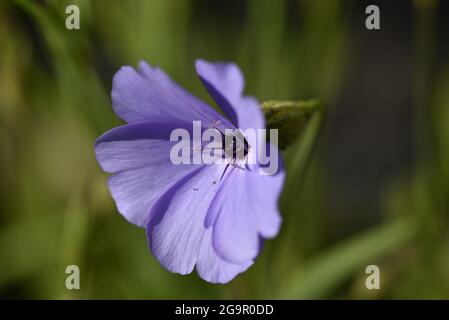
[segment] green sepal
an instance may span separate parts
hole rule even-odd
[[[316,112],[322,112],[324,108],[322,103],[320,101],[313,99],[315,100],[301,101],[281,101],[275,100],[263,102],[261,106],[265,116],[267,129],[278,129],[279,147],[281,150],[285,150],[289,146],[303,133],[304,129],[309,121]]]

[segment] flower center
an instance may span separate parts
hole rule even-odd
[[[249,151],[250,147],[248,142],[240,131],[237,131],[232,134],[222,134],[222,148],[224,151],[225,157],[232,160],[232,161],[243,160],[245,159]]]

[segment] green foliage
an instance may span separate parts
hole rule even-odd
[[[381,195],[382,217],[370,230],[346,230],[343,242],[323,204],[328,179],[321,154],[316,149],[324,122],[324,107],[315,100],[295,101],[317,97],[332,109],[332,102],[351,60],[351,47],[355,46],[347,31],[354,2],[321,0],[293,1],[252,0],[227,13],[198,1],[137,0],[49,1],[12,0],[0,2],[0,181],[0,296],[5,297],[36,298],[213,298],[449,298],[449,244],[448,231],[449,155],[447,144],[449,133],[449,62],[437,70],[437,81],[432,81],[433,34],[432,19],[437,2],[415,1],[417,20],[415,89],[416,123],[414,127],[418,152],[416,164],[402,176],[384,182]],[[234,60],[242,67],[247,83],[246,92],[266,102],[263,106],[269,127],[281,129],[287,177],[280,205],[284,221],[280,236],[266,243],[265,249],[252,268],[227,285],[210,285],[194,275],[180,276],[165,271],[149,253],[144,231],[129,224],[119,215],[107,189],[107,177],[96,164],[92,143],[98,135],[120,123],[112,112],[110,94],[112,76],[121,65],[135,65],[142,59],[160,66],[190,91],[210,102],[194,72],[193,61],[199,57],[214,60]],[[369,262],[381,265],[383,279],[381,292],[373,293],[363,289],[364,268]],[[69,291],[64,286],[66,264],[77,264],[81,270],[81,291]],[[81,30],[65,30],[65,6],[78,3],[81,10]],[[289,10],[300,10],[301,21],[288,21]],[[235,11],[244,13],[236,18]]]
[[[291,276],[292,282],[281,293],[279,298],[284,299],[316,299],[324,297],[334,292],[343,281],[359,270],[362,270],[372,262],[379,260],[379,257],[388,253],[404,243],[412,237],[414,233],[414,227],[404,221],[399,221],[390,223],[359,235],[348,241],[342,243],[312,259],[304,268]]]

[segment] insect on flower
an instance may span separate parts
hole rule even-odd
[[[221,143],[220,148],[222,152],[223,150],[222,157],[231,161],[227,164],[220,179],[224,176],[230,164],[245,171],[248,167],[244,168],[244,167],[238,165],[237,163],[245,160],[249,152],[250,148],[249,144],[247,140],[240,130],[236,130],[236,132],[232,134],[224,134],[221,130],[217,129],[221,135]]]
[[[112,103],[115,113],[127,123],[105,133],[96,140],[95,149],[97,159],[103,170],[111,174],[108,185],[119,212],[130,222],[145,229],[150,250],[163,267],[172,272],[189,275],[195,268],[201,278],[213,283],[226,283],[252,265],[260,250],[264,239],[272,238],[278,233],[281,222],[277,204],[284,180],[284,170],[282,164],[274,172],[267,175],[261,174],[267,163],[246,161],[262,141],[257,137],[245,135],[248,129],[261,130],[265,128],[264,117],[256,99],[243,95],[244,80],[240,70],[234,63],[210,63],[199,59],[196,63],[197,73],[212,98],[223,111],[226,117],[186,91],[169,78],[162,70],[141,62],[137,71],[131,67],[122,67],[114,76],[112,90]],[[211,164],[197,163],[175,165],[170,158],[170,154],[177,142],[170,139],[172,131],[182,129],[191,137],[193,133],[192,123],[201,121],[201,132],[212,128],[220,134],[219,148],[230,161]],[[276,146],[269,144],[266,151],[270,154],[279,155]],[[234,130],[234,135],[228,135],[227,130]]]

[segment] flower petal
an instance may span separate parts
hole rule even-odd
[[[109,188],[119,211],[127,220],[141,227],[145,227],[150,219],[150,211],[155,202],[180,179],[198,168],[201,165],[174,165],[170,160],[170,150],[176,142],[166,141],[171,128],[167,126],[146,122],[125,125],[111,130],[97,139],[95,148],[97,159],[103,169],[107,172],[114,173],[109,179]]]
[[[202,238],[196,265],[196,269],[200,277],[205,280],[212,283],[226,283],[232,280],[238,274],[245,271],[247,269],[253,264],[253,260],[246,261],[241,264],[235,264],[224,260],[214,251],[212,241],[212,228],[210,228],[205,230]]]
[[[247,173],[247,180],[246,178],[248,192],[247,196],[247,200],[255,214],[259,233],[264,238],[272,238],[276,236],[279,231],[282,220],[278,207],[278,200],[280,196],[285,177],[285,173],[280,162],[280,167],[277,173],[273,175],[263,175],[257,172]]]
[[[254,98],[250,96],[243,96],[239,101],[235,106],[236,106],[238,118],[238,126],[241,130],[254,129],[254,130],[261,129],[265,129],[265,119],[262,110],[258,101]]]
[[[256,99],[248,96],[243,96],[244,81],[242,73],[237,65],[233,63],[211,63],[201,59],[196,61],[196,69],[199,76],[210,95],[230,119],[233,124],[237,127],[244,130],[250,128],[257,129],[261,129],[265,127],[263,114]]]
[[[217,205],[211,207],[217,211],[210,213],[216,217],[213,226],[213,243],[215,251],[225,260],[236,263],[241,263],[245,261],[254,259],[259,254],[259,237],[254,214],[245,196],[247,192],[245,184],[245,173],[239,169],[233,169],[226,181],[226,185],[219,194],[214,200]]]
[[[260,237],[265,238],[275,237],[279,230],[281,219],[277,205],[284,178],[283,172],[270,176],[261,174],[254,167],[252,172],[234,168],[227,178],[226,183],[218,193],[211,206],[206,220],[207,224],[213,224],[213,244],[216,252],[224,259],[231,262],[238,263],[253,259],[258,255],[260,247]]]
[[[115,113],[128,123],[146,121],[170,123],[176,124],[187,123],[191,124],[193,120],[202,120],[206,126],[211,126],[219,119],[223,122],[229,124],[227,120],[206,104],[186,91],[172,80],[160,68],[153,68],[144,62],[140,62],[139,67],[137,71],[131,67],[127,66],[121,68],[114,76],[112,88],[112,102]]]
[[[180,180],[175,188],[164,195],[153,208],[152,217],[147,227],[147,234],[151,251],[164,268],[172,272],[183,274],[191,273],[196,263],[199,274],[206,280],[213,282],[225,282],[230,280],[238,273],[243,271],[251,264],[247,260],[241,265],[235,265],[222,260],[213,250],[210,232],[206,233],[204,222],[208,207],[220,185],[220,177],[222,173],[223,166],[212,165],[201,168],[198,172]]]
[[[169,161],[170,148],[177,142],[170,142],[170,133],[175,128],[173,124],[168,124],[145,122],[130,124],[117,127],[107,132],[98,138],[95,143],[95,149],[97,160],[104,171],[112,173],[129,169],[133,169],[158,164],[162,161]],[[193,128],[187,129],[190,132]]]

